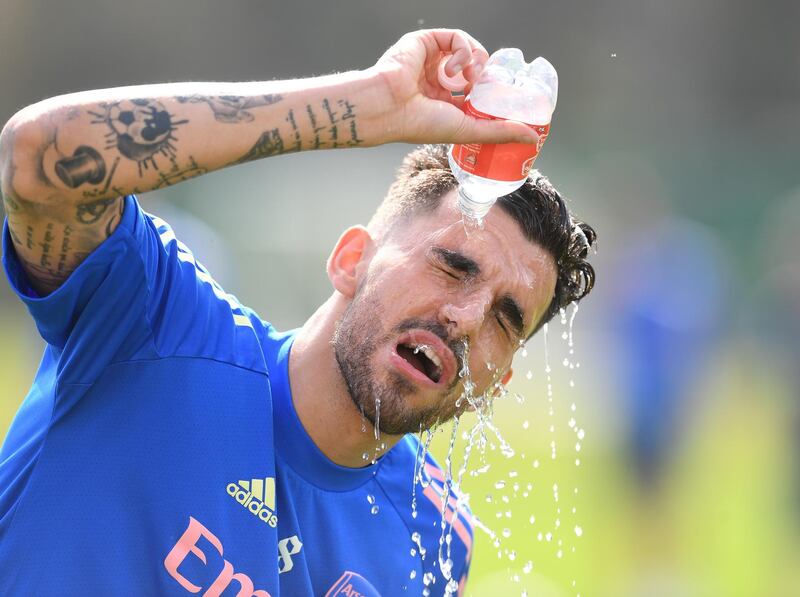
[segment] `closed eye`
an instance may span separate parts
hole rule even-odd
[[[451,278],[461,281],[461,277],[460,276],[445,268],[437,268]]]

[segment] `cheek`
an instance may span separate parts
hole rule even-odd
[[[471,347],[470,354],[470,369],[474,383],[478,384],[479,388],[483,390],[496,379],[498,380],[510,366],[513,355],[508,348],[505,336],[499,337],[496,332],[489,332]]]

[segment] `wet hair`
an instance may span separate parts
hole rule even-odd
[[[594,268],[585,259],[596,241],[596,233],[591,226],[575,218],[570,212],[564,199],[544,175],[533,169],[522,188],[497,199],[497,205],[517,222],[526,238],[542,247],[554,258],[557,268],[557,281],[551,302],[535,328],[533,334],[570,303],[579,301],[592,290],[595,280]],[[432,213],[438,208],[443,195],[458,185],[449,167],[446,145],[425,145],[415,149],[406,156],[384,200],[369,223],[370,230],[379,237],[390,232],[399,224],[421,214]]]

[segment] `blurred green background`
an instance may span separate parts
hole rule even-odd
[[[553,400],[548,402],[544,339],[540,333],[518,357],[510,395],[497,401],[495,422],[516,453],[510,460],[488,448],[484,475],[464,477],[473,511],[501,543],[479,530],[468,593],[475,595],[800,595],[800,339],[800,175],[798,171],[800,128],[800,4],[794,2],[611,0],[601,2],[347,1],[331,2],[211,1],[0,0],[0,122],[31,102],[64,92],[126,84],[189,80],[247,80],[300,77],[368,66],[404,32],[422,27],[463,27],[490,49],[520,46],[529,58],[545,55],[560,72],[560,95],[551,135],[537,163],[599,234],[596,289],[574,318],[574,355],[562,335],[568,328],[556,318],[548,328]],[[352,223],[365,223],[383,195],[407,147],[389,147],[286,156],[239,167],[143,197],[147,208],[165,218],[225,287],[281,329],[300,325],[329,292],[323,261],[341,230]],[[0,287],[0,438],[4,435],[35,371],[42,345],[24,309],[4,283]],[[450,426],[437,435],[434,452],[443,461]],[[462,431],[475,423],[465,416]],[[464,449],[457,445],[456,468]]]

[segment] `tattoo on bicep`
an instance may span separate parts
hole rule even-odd
[[[2,197],[6,213],[15,213],[21,210],[19,204],[10,193],[3,193]]]
[[[93,224],[100,220],[110,206],[117,201],[121,201],[120,197],[111,197],[97,200],[77,205],[76,217],[78,221],[83,224]]]
[[[46,225],[45,232],[41,241],[37,243],[41,250],[39,265],[43,268],[50,268],[51,264],[50,259],[51,255],[52,243],[55,237],[54,237],[53,232],[54,224],[51,222]]]
[[[23,246],[23,242],[22,241],[19,237],[14,231],[14,227],[10,226],[8,228],[10,236],[14,245],[21,247]]]
[[[176,120],[174,115],[169,113],[161,102],[148,99],[131,99],[113,103],[101,104],[102,112],[89,111],[89,114],[94,117],[93,124],[101,124],[107,127],[107,148],[116,148],[123,157],[137,162],[139,175],[143,176],[143,171],[150,168],[159,169],[155,158],[159,155],[173,159],[177,153],[174,143],[177,139],[174,133],[179,125],[187,124],[188,120]]]
[[[255,117],[248,110],[258,107],[272,105],[284,99],[280,94],[271,94],[256,96],[238,96],[234,95],[212,96],[194,94],[189,96],[177,96],[177,101],[181,103],[207,103],[213,113],[216,120],[225,123],[252,122]]]
[[[66,271],[67,260],[70,254],[71,244],[71,235],[73,231],[72,227],[70,225],[66,225],[63,230],[62,236],[62,240],[57,267],[57,271],[61,273]]]
[[[105,228],[105,238],[108,238],[114,232],[115,228],[115,222],[117,223],[121,221],[124,210],[124,201],[120,200],[118,203],[116,212],[112,216],[109,220]]]
[[[55,273],[52,269],[40,265],[24,257],[23,255],[17,254],[17,258],[22,262],[30,276],[34,279],[48,291],[52,290],[60,285],[72,270],[66,270],[62,273]]]

